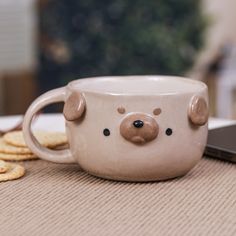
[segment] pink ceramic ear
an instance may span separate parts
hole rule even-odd
[[[188,112],[188,116],[191,122],[195,125],[201,126],[207,123],[208,119],[208,107],[206,101],[203,97],[197,96],[193,96],[191,100]]]
[[[74,121],[80,118],[85,110],[86,105],[84,96],[79,92],[74,91],[70,96],[66,99],[63,111],[64,116],[66,120],[70,121]]]

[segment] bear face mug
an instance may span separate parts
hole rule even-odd
[[[163,180],[183,175],[192,169],[201,158],[206,144],[208,131],[207,123],[208,119],[208,97],[207,86],[201,82],[185,78],[170,76],[113,76],[108,77],[98,77],[75,80],[71,82],[65,87],[52,90],[42,95],[34,101],[28,109],[25,116],[23,126],[24,137],[27,144],[32,151],[41,158],[50,161],[60,163],[76,163],[85,171],[93,175],[109,179],[128,181],[152,181]],[[65,119],[66,132],[70,149],[54,151],[41,146],[32,134],[31,125],[34,115],[45,106],[57,102],[65,102],[63,112]]]

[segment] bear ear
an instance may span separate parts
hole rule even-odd
[[[66,100],[65,103],[63,110],[63,113],[66,120],[70,121],[74,121],[80,118],[84,112],[85,110],[86,104],[84,96],[79,92],[77,91],[73,91]]]
[[[193,96],[190,102],[190,103],[188,111],[188,116],[193,125],[201,126],[206,124],[208,120],[208,106],[206,101],[203,97],[197,96]]]

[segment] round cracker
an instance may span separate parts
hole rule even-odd
[[[0,182],[5,181],[17,179],[21,177],[25,174],[25,168],[22,166],[18,164],[12,163],[7,163],[8,165],[8,170],[4,173],[0,174]]]
[[[65,133],[57,132],[38,131],[37,130],[34,134],[36,138],[42,146],[48,147],[49,148],[53,148],[57,146],[66,144],[67,142],[67,138]],[[27,147],[27,146],[24,140],[23,133],[22,131],[14,131],[8,133],[3,136],[4,141],[9,144],[14,146],[21,147]]]
[[[8,163],[4,162],[6,161],[0,160],[0,174],[3,173],[8,172],[6,171],[10,168],[9,167]]]
[[[13,154],[1,153],[0,151],[0,160],[11,161],[20,161],[29,160],[38,159],[38,157],[34,154]]]
[[[25,147],[18,147],[11,145],[9,145],[9,144],[5,142],[3,138],[0,138],[0,153],[13,154],[32,154],[31,150],[29,148]]]

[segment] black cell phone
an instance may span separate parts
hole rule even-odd
[[[205,150],[205,155],[216,158],[236,163],[236,124],[232,125],[215,129],[209,130],[207,144]]]

